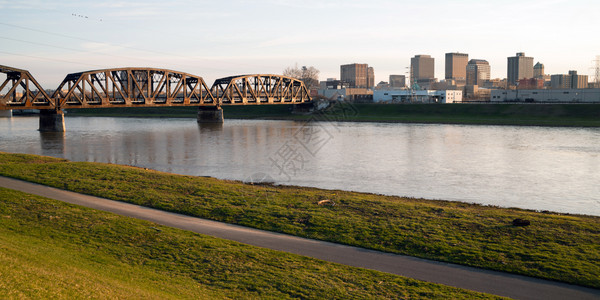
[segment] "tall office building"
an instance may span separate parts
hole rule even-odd
[[[413,87],[415,83],[424,88],[429,88],[434,81],[435,83],[434,68],[434,59],[429,55],[415,55],[411,60],[411,73],[412,77],[411,80],[411,84]]]
[[[533,78],[533,57],[526,57],[523,52],[519,52],[513,57],[508,57],[507,78],[508,84],[515,85],[518,80],[522,79],[526,79]]]
[[[468,63],[466,67],[466,85],[475,85],[482,86],[485,82],[490,80],[491,73],[491,69],[489,64],[486,60],[476,59],[471,59]]]
[[[551,75],[551,88],[554,89],[569,89],[570,87],[570,76],[565,74],[554,74],[556,75]]]
[[[389,75],[389,84],[391,88],[402,88],[406,86],[406,76],[404,75]]]
[[[539,62],[538,62],[534,65],[533,70],[533,78],[543,79],[545,74],[544,71],[544,65]]]
[[[576,71],[569,71],[569,74],[561,74],[551,75],[551,89],[575,89],[588,88],[588,75],[578,75]]]
[[[588,88],[588,76],[586,75],[579,75],[578,76],[577,71],[569,71],[570,80],[570,84],[572,89],[579,89]]]
[[[373,67],[368,67],[367,70],[367,88],[368,88],[372,89],[375,85],[375,82],[374,71]]]
[[[351,88],[365,88],[374,86],[374,76],[373,67],[369,68],[367,64],[361,64],[355,63],[353,64],[341,65],[340,70],[340,77],[341,81],[348,83]]]
[[[453,80],[457,86],[463,86],[466,82],[466,68],[468,61],[468,54],[460,53],[445,53],[445,80]]]

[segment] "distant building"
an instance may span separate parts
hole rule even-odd
[[[328,78],[328,80],[326,81],[321,81],[320,84],[321,89],[341,89],[350,87],[350,84],[346,82],[339,80],[334,79],[336,78]]]
[[[463,98],[462,102],[474,102],[489,101],[490,97],[491,89],[487,88],[481,88],[477,85],[466,85],[464,89]]]
[[[375,86],[375,82],[374,71],[373,67],[368,67],[367,70],[367,88],[372,88]]]
[[[485,82],[490,80],[491,73],[491,69],[489,64],[486,60],[478,59],[473,59],[468,62],[466,69],[466,85],[474,85],[483,86]]]
[[[468,61],[468,54],[462,53],[445,53],[445,80],[454,80],[454,85],[461,86],[466,84],[466,69]]]
[[[526,79],[519,79],[517,88],[520,89],[542,89],[544,86],[544,79],[536,78],[530,78]]]
[[[430,89],[435,90],[462,90],[464,86],[465,85],[460,85],[459,87],[453,79],[444,79],[446,80],[437,81],[433,82],[430,86]]]
[[[496,79],[491,79],[485,82],[483,86],[485,88],[495,89],[500,88],[505,88],[507,84],[506,83],[506,78],[502,79],[498,78],[494,78]]]
[[[600,89],[540,89],[522,90],[491,90],[491,102],[538,102],[542,103],[546,102],[555,103],[583,103],[600,102]]]
[[[519,52],[513,57],[508,57],[507,78],[508,84],[512,85],[516,85],[517,81],[521,79],[533,78],[533,57],[526,57],[523,52]]]
[[[368,64],[363,64],[353,63],[355,64],[340,65],[340,75],[341,81],[348,82],[351,88],[367,88]]]
[[[588,88],[588,75],[578,75],[576,71],[569,71],[569,74],[559,74],[551,75],[550,86],[553,89],[577,89]]]
[[[340,65],[340,75],[341,81],[348,82],[351,88],[373,88],[375,84],[374,83],[374,72],[373,68],[368,66],[368,64],[364,64],[352,63],[354,64]]]
[[[533,70],[533,78],[543,79],[545,74],[544,71],[544,65],[539,62],[538,62],[534,65]]]
[[[365,101],[369,102],[372,101],[372,90],[365,88],[351,88],[349,83],[341,80],[336,80],[335,78],[331,78],[324,82],[320,82],[321,87],[317,92],[318,95],[329,99],[336,100],[359,101]]]
[[[374,88],[375,89],[390,89],[390,85],[389,83],[384,81],[380,81]]]
[[[577,71],[569,71],[569,74],[571,82],[571,87],[569,88],[575,89],[588,88],[588,76],[586,75],[579,75],[578,76]]]
[[[436,80],[434,74],[434,59],[429,55],[415,55],[411,60],[411,73],[412,77],[411,80],[411,84],[413,87],[416,82],[420,87],[425,89],[429,88],[432,84]]]
[[[406,103],[458,103],[462,102],[462,90],[420,90],[416,91],[406,90],[375,90],[373,93],[373,102]]]
[[[554,89],[569,89],[570,87],[570,76],[566,74],[554,74],[556,75],[551,75],[551,88]]]
[[[404,75],[389,75],[389,84],[391,88],[402,88],[406,87],[406,76]]]

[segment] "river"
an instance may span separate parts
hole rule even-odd
[[[279,184],[296,185],[445,200],[600,216],[600,128],[589,128],[399,124],[376,123],[268,121],[262,120],[226,120],[224,125],[199,125],[192,119],[66,117],[67,133],[42,133],[38,131],[38,117],[0,118],[0,151],[47,155],[77,161],[103,162],[144,167],[173,173],[248,181],[272,181]]]

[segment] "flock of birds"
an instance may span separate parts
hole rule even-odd
[[[74,13],[72,13],[72,16],[75,17],[83,18],[87,19],[90,17]],[[99,19],[99,21],[102,21],[102,19]]]

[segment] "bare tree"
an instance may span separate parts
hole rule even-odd
[[[291,66],[284,69],[283,74],[284,76],[293,77],[291,78],[301,79],[302,75],[302,72],[296,63],[294,67]]]
[[[303,81],[305,85],[309,90],[314,87],[317,87],[319,83],[318,79],[320,71],[311,65],[310,67],[302,66],[300,69],[297,64],[293,67],[287,67],[283,72],[284,76],[292,77]]]

